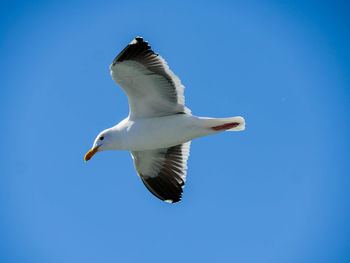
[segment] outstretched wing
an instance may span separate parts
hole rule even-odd
[[[130,117],[158,117],[181,113],[190,113],[190,110],[185,107],[184,91],[184,87],[181,83],[180,79],[170,70],[165,60],[160,56],[152,51],[147,42],[143,41],[143,37],[137,37],[117,56],[110,67],[113,80],[119,84],[126,93],[129,101],[130,113]]]
[[[182,144],[167,148],[144,151],[135,151],[131,152],[134,162],[135,169],[145,185],[151,193],[160,199],[170,203],[174,203],[180,201],[183,190],[182,189],[186,180],[186,176],[187,162],[190,150],[190,141]]]

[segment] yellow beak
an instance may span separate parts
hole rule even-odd
[[[95,156],[95,154],[98,150],[99,147],[95,147],[95,148],[89,150],[86,154],[84,158],[85,162],[91,159],[94,154]]]

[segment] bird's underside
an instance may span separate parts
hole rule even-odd
[[[208,118],[203,118],[192,116],[190,110],[185,106],[184,87],[178,77],[171,71],[163,58],[152,51],[147,42],[143,41],[143,37],[137,37],[117,56],[110,67],[113,80],[117,82],[127,95],[130,109],[129,117],[114,127],[104,131],[96,138],[93,148],[85,155],[85,160],[89,160],[97,151],[116,149],[123,150],[122,146],[114,147],[112,141],[108,147],[106,138],[118,135],[124,143],[130,142],[125,149],[131,150],[131,154],[134,161],[135,170],[149,191],[160,199],[172,203],[180,201],[186,179],[187,162],[190,150],[190,139],[216,133],[225,130],[244,130],[244,119],[240,117],[218,119]],[[140,128],[135,124],[143,123],[150,124],[149,120],[156,120],[148,129],[145,125]],[[160,148],[153,148],[141,147],[141,144],[147,145],[143,142],[148,142],[152,145],[156,145]],[[169,124],[160,120],[172,120]],[[185,124],[189,120],[190,125]],[[131,144],[135,144],[132,149]]]

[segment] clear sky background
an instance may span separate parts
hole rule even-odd
[[[0,263],[146,262],[257,262],[262,263],[329,262],[338,263],[350,261],[350,139],[350,5],[344,1],[135,1],[0,1],[0,93],[1,139],[0,162]],[[114,125],[128,115],[127,97],[109,75],[109,67],[115,56],[138,34],[149,41],[153,49],[164,57],[186,87],[185,92],[187,105],[195,115],[214,117],[245,116],[247,131],[236,133],[224,133],[195,140],[192,144],[187,181],[182,202],[172,205],[162,202],[149,193],[137,176],[129,152],[113,151],[100,153],[85,164],[83,158],[99,131]]]

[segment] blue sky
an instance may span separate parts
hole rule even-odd
[[[102,2],[76,1],[2,1],[0,8],[0,84],[1,147],[0,156],[0,261],[6,263],[87,262],[277,262],[350,262],[350,166],[349,162],[350,146],[350,62],[349,5],[344,1],[175,1],[106,1]],[[239,133],[224,133],[194,140],[192,144],[187,183],[182,202],[174,205],[161,202],[149,193],[137,176],[129,152],[114,151],[99,153],[86,164],[82,159],[100,131],[117,123],[128,115],[127,97],[110,77],[108,68],[116,55],[138,34],[149,41],[153,49],[164,57],[186,87],[185,92],[187,105],[195,115],[215,117],[245,116],[247,130]]]

